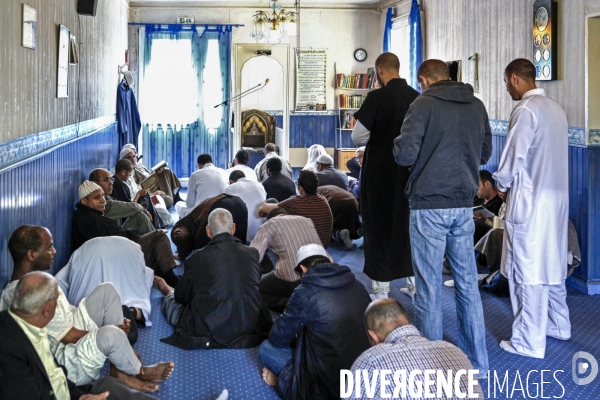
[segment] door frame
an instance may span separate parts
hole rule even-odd
[[[276,143],[280,149],[280,155],[286,158],[289,156],[289,133],[290,69],[290,44],[284,44],[272,45],[268,44],[246,43],[234,43],[234,69],[232,73],[233,83],[232,87],[233,89],[232,96],[239,94],[241,91],[241,71],[245,63],[252,58],[259,56],[254,53],[258,50],[270,50],[272,54],[268,56],[278,61],[283,66],[283,86],[284,90],[283,103],[283,129],[285,133],[282,139],[281,143]],[[241,101],[234,101],[232,105],[232,109],[234,113],[234,129],[231,135],[230,159],[234,159],[236,151],[241,148],[241,136],[240,132],[241,120]]]

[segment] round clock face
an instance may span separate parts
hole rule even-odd
[[[543,54],[543,58],[546,62],[547,61],[550,59],[550,52],[547,48],[546,50],[544,50]]]
[[[360,48],[354,51],[354,57],[357,61],[361,62],[364,61],[367,57],[367,53],[365,49]]]
[[[548,25],[548,21],[549,17],[547,9],[543,7],[540,7],[537,11],[535,17],[535,23],[539,31],[544,31]]]
[[[550,44],[550,35],[547,33],[543,35],[543,43],[546,47],[547,46]]]
[[[534,58],[535,62],[539,62],[541,58],[541,54],[540,50],[536,50],[534,54]]]
[[[539,46],[541,43],[541,36],[538,34],[537,34],[534,39],[534,43],[535,47],[539,47]]]
[[[540,66],[537,66],[535,67],[536,71],[536,78],[539,78],[541,74],[541,70]]]
[[[549,65],[544,65],[543,70],[542,69],[544,77],[549,77],[550,73],[550,69]]]

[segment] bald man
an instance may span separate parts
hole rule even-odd
[[[360,193],[361,211],[363,216],[365,257],[364,272],[372,281],[372,298],[387,297],[390,290],[390,281],[413,276],[409,231],[409,205],[404,193],[409,174],[408,168],[396,164],[393,157],[394,139],[399,133],[409,106],[417,98],[418,93],[400,78],[399,71],[400,64],[397,56],[392,53],[383,53],[376,59],[375,66],[378,80],[382,88],[370,93],[359,110],[353,116],[358,120],[352,134],[352,139],[359,146],[366,145],[362,165]]]
[[[431,341],[426,338],[410,323],[403,307],[394,299],[379,299],[370,304],[365,311],[365,325],[372,347],[364,352],[357,358],[352,367],[353,375],[358,376],[356,371],[368,371],[368,376],[373,378],[375,370],[381,371],[390,370],[389,385],[385,391],[390,394],[396,392],[395,382],[392,377],[396,371],[405,370],[407,374],[415,370],[425,371],[429,370],[442,371],[445,375],[450,369],[453,377],[461,370],[472,370],[473,367],[465,354],[457,347],[443,340]],[[460,388],[463,393],[469,393],[468,374],[459,377]],[[428,389],[430,393],[438,393],[437,379],[433,379]],[[384,379],[375,379],[374,393],[383,393],[380,383]],[[484,398],[481,386],[475,385],[473,392],[478,394],[479,398]],[[364,378],[361,382],[361,394],[367,393]],[[364,399],[353,390],[350,399]]]

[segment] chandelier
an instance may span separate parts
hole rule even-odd
[[[296,36],[299,29],[299,13],[300,1],[296,0],[295,6],[295,11],[288,12],[278,4],[277,0],[271,0],[270,7],[270,11],[258,11],[253,16],[253,29],[250,36],[258,41],[266,38],[269,44],[279,44],[284,37],[289,36]]]

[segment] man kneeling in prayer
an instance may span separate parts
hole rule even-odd
[[[161,341],[183,349],[238,348],[248,348],[258,346],[267,336],[272,324],[271,316],[259,293],[260,269],[258,252],[255,248],[249,247],[233,235],[236,229],[231,213],[224,209],[215,209],[209,214],[206,232],[211,239],[210,243],[202,249],[194,251],[184,262],[184,273],[175,289],[167,285],[163,279],[155,277],[155,285],[166,296],[162,305],[162,309],[169,322],[176,327],[173,335]]]

